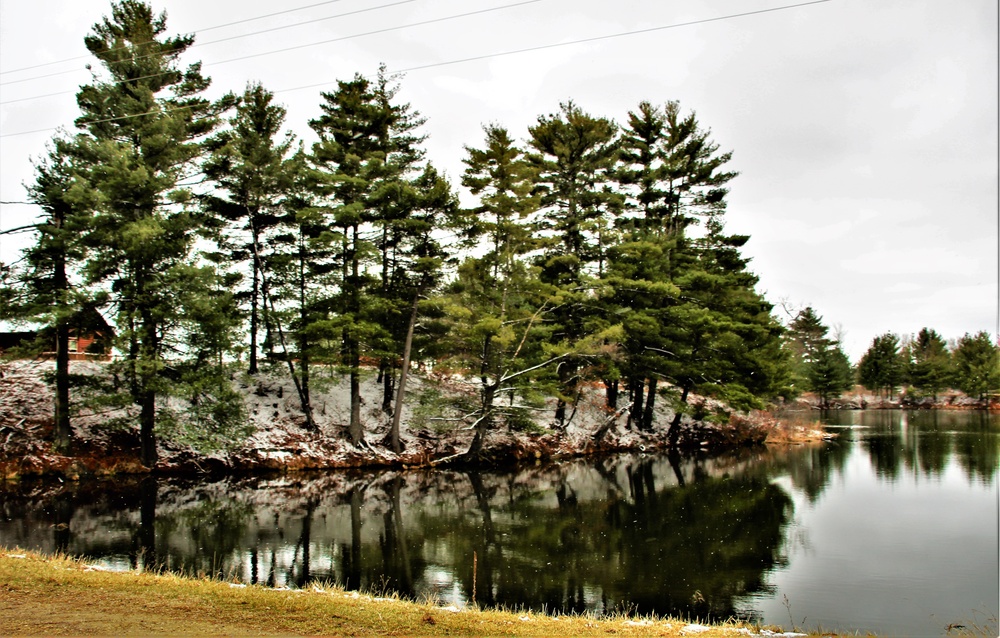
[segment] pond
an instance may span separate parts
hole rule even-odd
[[[495,472],[421,471],[338,472],[244,477],[211,480],[152,478],[109,481],[0,483],[0,545],[84,555],[113,568],[159,567],[277,586],[301,587],[316,579],[368,591],[394,591],[418,599],[432,597],[444,604],[499,605],[558,613],[627,611],[713,620],[735,617],[787,627],[871,631],[884,635],[943,636],[949,625],[988,626],[995,636],[998,611],[998,470],[1000,466],[1000,418],[980,412],[825,412],[821,417],[840,438],[825,444],[753,451],[713,458],[681,459],[667,455],[636,455],[569,461]]]

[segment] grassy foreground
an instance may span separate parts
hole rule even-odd
[[[679,636],[695,634],[707,638],[748,635],[756,632],[739,626],[691,627],[685,621],[618,617],[596,619],[583,616],[552,617],[534,613],[446,609],[435,605],[361,595],[333,588],[317,588],[308,591],[280,590],[165,574],[101,571],[78,559],[42,556],[33,552],[0,549],[0,635],[291,635],[370,635],[581,636]]]

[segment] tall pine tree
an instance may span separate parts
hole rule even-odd
[[[85,269],[90,282],[107,284],[117,307],[119,334],[124,342],[126,370],[131,400],[139,410],[141,459],[150,468],[157,462],[155,429],[158,397],[165,391],[164,359],[167,349],[176,345],[173,334],[179,328],[177,295],[189,282],[186,268],[192,257],[192,246],[201,221],[186,204],[192,196],[184,181],[196,174],[203,140],[219,123],[219,116],[232,102],[231,95],[216,104],[201,95],[210,85],[197,62],[181,70],[178,59],[194,42],[193,36],[166,37],[166,14],[155,14],[149,4],[135,0],[113,2],[110,16],[95,24],[84,45],[99,61],[103,71],[76,96],[82,114],[75,123],[84,133],[79,135],[74,154],[100,204],[85,237],[90,249]]]
[[[219,263],[241,267],[246,264],[250,272],[250,285],[239,294],[242,303],[249,306],[249,333],[247,339],[248,373],[258,373],[259,336],[262,325],[266,328],[266,343],[273,348],[274,340],[263,292],[269,244],[268,233],[283,222],[282,200],[292,186],[293,171],[289,169],[288,159],[294,140],[290,134],[278,139],[287,114],[285,108],[273,103],[273,94],[258,83],[247,86],[226,129],[208,140],[206,146],[210,155],[203,168],[207,177],[215,183],[224,195],[210,194],[205,196],[205,206],[221,222],[216,235],[222,252],[218,257]]]
[[[538,228],[542,236],[550,237],[540,259],[542,281],[558,290],[558,299],[550,318],[560,326],[554,335],[565,357],[557,367],[560,388],[555,415],[555,426],[562,428],[567,423],[566,406],[578,401],[583,359],[570,355],[581,340],[598,329],[594,322],[593,280],[603,276],[607,266],[607,249],[613,243],[611,232],[614,216],[621,206],[622,198],[613,188],[613,174],[618,151],[617,127],[611,120],[590,116],[572,102],[560,104],[560,113],[539,117],[536,125],[529,128],[531,152],[526,156],[535,171],[536,192],[540,197],[542,208]]]

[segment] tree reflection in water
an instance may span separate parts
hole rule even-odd
[[[755,614],[746,608],[747,599],[769,595],[768,576],[786,564],[786,540],[794,514],[790,489],[815,504],[836,476],[844,476],[849,458],[867,458],[880,481],[895,481],[902,473],[941,478],[955,464],[971,481],[993,483],[1000,458],[996,425],[986,417],[962,422],[948,413],[898,413],[826,415],[836,424],[854,426],[829,445],[771,451],[756,450],[714,459],[681,460],[677,455],[642,455],[572,461],[505,472],[412,471],[247,477],[211,482],[159,478],[61,484],[23,482],[0,485],[0,544],[100,557],[119,567],[160,567],[189,573],[238,578],[255,584],[303,586],[314,580],[331,580],[350,589],[392,590],[415,599],[430,596],[460,605],[475,596],[476,604],[564,612],[626,610],[706,619]]]

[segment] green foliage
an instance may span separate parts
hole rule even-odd
[[[238,446],[254,431],[248,419],[242,396],[233,388],[227,369],[207,371],[195,365],[188,365],[178,370],[178,382],[170,385],[169,394],[180,401],[160,410],[157,429],[166,440],[175,444],[188,445],[200,452],[207,453],[230,450]]]
[[[82,275],[93,291],[104,290],[117,309],[118,344],[125,357],[123,386],[138,409],[143,462],[151,466],[156,462],[155,428],[158,396],[165,394],[172,381],[164,376],[164,357],[185,353],[184,303],[195,299],[190,284],[193,241],[199,228],[199,216],[187,207],[192,194],[181,182],[195,170],[203,139],[218,123],[218,115],[233,102],[229,95],[216,104],[199,96],[210,85],[197,63],[182,71],[177,65],[178,58],[193,42],[192,37],[165,38],[166,18],[141,1],[125,0],[112,4],[111,15],[95,25],[84,43],[102,65],[92,83],[82,87],[76,98],[82,113],[75,123],[82,132],[73,139],[58,142],[48,168],[41,168],[35,192],[37,198],[54,201],[47,180],[58,169],[62,200],[84,211],[67,250],[83,259]],[[201,300],[199,325],[206,328],[214,323],[207,318],[216,296]],[[219,336],[210,330],[205,339],[215,339]]]
[[[908,364],[907,374],[909,381],[918,393],[929,395],[936,398],[936,395],[947,387],[953,376],[951,355],[948,351],[944,340],[934,329],[924,328],[918,334],[915,339],[911,340],[904,355]]]
[[[827,337],[828,328],[822,323],[822,318],[809,306],[798,313],[790,324],[785,343],[790,353],[792,379],[796,387],[817,393],[823,405],[827,404],[828,399],[852,387],[854,375],[850,363],[839,342]]]
[[[859,361],[858,368],[858,379],[860,383],[870,390],[880,393],[884,391],[886,397],[890,397],[902,380],[903,368],[903,362],[899,350],[899,339],[895,334],[887,333],[875,338],[869,348]]]
[[[288,214],[282,207],[282,199],[292,187],[295,173],[289,159],[293,137],[289,134],[280,143],[276,139],[285,120],[286,109],[272,103],[273,95],[259,84],[249,84],[246,89],[227,128],[205,142],[209,156],[203,166],[206,176],[214,182],[225,197],[214,194],[204,195],[203,204],[208,216],[209,231],[221,252],[208,256],[221,267],[239,273],[250,270],[249,288],[242,287],[235,295],[241,307],[249,306],[247,313],[250,321],[247,347],[250,374],[258,371],[258,334],[262,322],[267,331],[264,345],[273,350],[275,339],[264,293],[268,287],[268,262],[281,243],[275,233]],[[233,280],[242,284],[242,275],[238,274]]]
[[[955,382],[959,389],[971,396],[983,399],[990,393],[1000,388],[1000,351],[986,331],[980,331],[974,335],[966,334],[960,338],[953,353]]]

